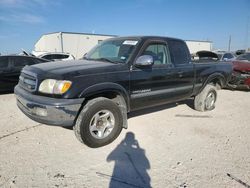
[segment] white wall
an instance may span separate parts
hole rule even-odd
[[[64,52],[68,52],[74,55],[76,59],[78,59],[80,58],[97,44],[98,44],[99,39],[101,41],[112,37],[110,36],[92,35],[73,34],[63,33],[63,48]]]
[[[61,44],[60,33],[51,33],[53,34],[44,35],[39,39],[35,45],[35,47],[34,51],[38,51],[55,52],[61,52]]]
[[[84,34],[72,33],[61,33],[57,33],[47,34],[42,36],[37,42],[35,45],[35,47],[34,51],[51,52],[66,52],[71,54],[77,59],[81,58],[86,53],[93,47],[97,44],[99,40],[104,40],[112,37],[112,36]],[[62,38],[62,43],[61,40],[61,36]]]
[[[206,41],[188,41],[187,39],[186,43],[189,49],[191,54],[193,53],[197,53],[195,52],[203,50],[210,51],[212,50],[212,42]]]

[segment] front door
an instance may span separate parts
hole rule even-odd
[[[174,101],[176,97],[174,92],[176,87],[175,82],[176,74],[174,66],[171,62],[170,55],[167,43],[162,41],[152,41],[145,44],[142,50],[139,54],[139,56],[144,55],[151,55],[154,60],[154,65],[147,67],[137,67],[133,65],[130,75],[131,75],[130,87],[131,105],[131,110],[133,110],[150,106],[162,104],[169,102]]]

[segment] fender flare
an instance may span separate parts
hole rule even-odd
[[[206,85],[212,81],[212,80],[217,79],[220,81],[220,84],[223,88],[226,84],[226,80],[223,74],[219,73],[215,73],[213,74],[208,76],[208,77],[201,88],[199,92],[199,93],[204,89]]]
[[[109,82],[105,82],[103,83],[99,83],[91,86],[85,89],[80,93],[79,98],[86,98],[95,95],[107,92],[115,92],[119,94],[123,97],[125,102],[127,106],[127,108],[128,112],[130,108],[129,95],[127,90],[126,92],[126,89],[120,85],[116,83]]]

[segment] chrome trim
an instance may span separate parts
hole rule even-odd
[[[32,92],[37,90],[38,86],[38,81],[37,74],[26,70],[22,70],[20,76],[19,75],[19,80],[21,80],[23,84],[25,84],[32,85],[32,84],[25,82],[25,77],[23,77],[22,73],[28,76],[34,77],[35,81],[35,87],[36,88],[32,89],[28,87],[23,89],[27,89]]]

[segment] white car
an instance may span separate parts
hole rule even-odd
[[[69,60],[73,60],[75,59],[73,55],[68,53],[54,52],[47,52],[49,53],[44,53],[37,56],[37,57],[50,60],[60,60],[64,61]]]

